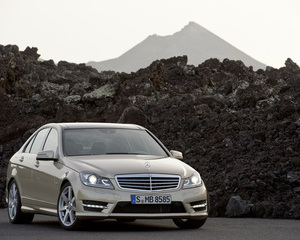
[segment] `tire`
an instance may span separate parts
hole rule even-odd
[[[57,211],[58,217],[60,224],[64,229],[69,230],[75,230],[79,228],[80,226],[80,222],[76,217],[76,200],[74,194],[73,189],[70,183],[66,183],[68,184],[63,185],[59,195],[57,207]]]
[[[197,229],[204,225],[205,221],[206,223],[207,218],[198,220],[188,219],[173,219],[173,221],[179,228],[188,229]]]
[[[19,190],[17,184],[15,180],[14,180],[9,184],[8,191],[8,216],[11,223],[16,224],[26,224],[31,223],[34,217],[34,214],[27,213],[23,213],[21,210],[21,205],[22,207],[21,200]]]

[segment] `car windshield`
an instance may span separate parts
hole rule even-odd
[[[64,154],[67,156],[96,155],[117,154],[151,155],[162,156],[167,156],[166,152],[163,148],[148,132],[144,130],[134,129],[116,129],[100,128],[98,129],[67,129],[63,131],[63,144]]]

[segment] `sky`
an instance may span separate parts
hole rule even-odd
[[[38,48],[38,52],[44,60],[52,59],[56,62],[63,60],[75,63],[85,63],[91,61],[102,61],[118,57],[151,35],[167,36],[179,31],[191,21],[195,22],[262,63],[277,68],[283,67],[286,59],[290,58],[300,66],[300,0],[0,0],[0,45],[6,45],[11,44],[18,45],[20,50],[24,50],[27,46]]]

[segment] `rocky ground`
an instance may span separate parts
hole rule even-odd
[[[210,216],[281,218],[300,218],[300,70],[299,66],[290,59],[286,59],[285,66],[279,69],[269,67],[265,70],[254,71],[239,61],[210,59],[197,66],[188,65],[186,56],[156,61],[146,68],[130,74],[111,72],[98,72],[94,69],[83,64],[75,64],[62,61],[56,64],[51,60],[42,62],[37,60],[39,56],[36,48],[28,48],[21,52],[15,45],[0,46],[0,194],[0,206],[5,207],[4,195],[6,167],[10,157],[37,128],[48,122],[88,121],[137,123],[146,127],[159,137],[169,149],[175,149],[183,152],[186,161],[200,172],[208,188],[211,202]]]

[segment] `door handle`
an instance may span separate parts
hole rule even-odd
[[[21,162],[25,161],[24,160],[24,156],[23,156],[18,160]]]
[[[34,165],[35,167],[39,167],[39,161],[36,161]]]

